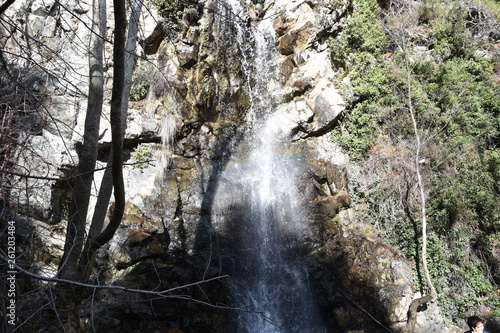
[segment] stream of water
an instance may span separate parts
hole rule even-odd
[[[250,110],[247,117],[250,127],[244,141],[239,145],[221,176],[218,190],[215,197],[215,203],[220,213],[217,224],[221,225],[231,245],[230,286],[234,306],[243,307],[251,311],[241,311],[235,320],[236,332],[255,333],[323,332],[322,326],[316,303],[310,287],[306,269],[299,259],[300,247],[298,236],[304,227],[302,222],[306,212],[295,182],[302,172],[300,157],[289,153],[289,133],[283,128],[284,116],[271,109],[268,85],[274,74],[271,58],[276,58],[275,33],[270,20],[265,19],[248,25],[235,24],[236,37],[242,56],[242,65],[250,98]],[[239,0],[225,0],[235,18],[232,22],[247,22],[246,10],[241,6]]]

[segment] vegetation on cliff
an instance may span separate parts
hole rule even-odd
[[[428,261],[431,277],[439,295],[440,306],[454,321],[479,311],[485,316],[499,315],[500,299],[498,288],[500,281],[500,208],[498,204],[500,195],[500,96],[499,3],[471,1],[424,1],[413,4],[378,2],[374,0],[354,0],[344,29],[330,40],[332,59],[339,71],[350,80],[353,90],[351,107],[334,132],[334,139],[362,165],[368,184],[353,180],[354,200],[360,218],[375,225],[389,241],[417,263],[415,273],[423,291],[422,269],[419,264],[421,227],[413,159],[416,149],[415,136],[408,108],[411,100],[422,140],[420,165],[427,190],[428,240]],[[405,67],[405,57],[410,60],[409,67]],[[408,47],[402,47],[402,39]]]

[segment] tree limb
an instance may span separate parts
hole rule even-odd
[[[16,1],[14,0],[7,0],[5,3],[0,6],[0,15],[1,15]]]
[[[158,296],[164,298],[177,298],[188,299],[207,305],[219,307],[213,304],[194,299],[188,296],[176,295],[168,295],[169,293],[183,289],[222,279],[229,278],[229,275],[223,275],[175,287],[160,291],[146,290],[113,285],[97,285],[60,278],[43,276],[29,271],[14,263],[15,271],[17,273],[21,273],[37,280],[55,283],[62,283],[92,289],[106,289],[119,290],[127,292]],[[0,254],[0,258],[8,264],[9,260],[4,254]],[[236,309],[240,310],[244,308],[241,308],[224,307],[228,309]]]
[[[125,0],[113,0],[115,23],[113,57],[114,61],[113,76],[113,85],[111,103],[112,149],[113,153],[112,160],[112,173],[115,203],[112,215],[108,224],[99,236],[92,242],[90,252],[93,252],[111,239],[119,225],[123,217],[125,205],[125,192],[122,167],[123,163],[123,155],[124,121],[122,114],[123,91],[125,84],[125,46],[126,40],[125,36],[127,19],[126,15]]]

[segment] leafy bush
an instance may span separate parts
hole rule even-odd
[[[147,97],[150,87],[150,83],[151,85],[150,79],[149,72],[146,65],[140,62],[134,71],[132,78],[132,84],[130,92],[130,100],[135,101],[139,101],[144,99]]]
[[[152,147],[149,145],[139,145],[132,151],[131,156],[135,163],[134,164],[134,168],[138,168],[142,173],[144,169],[150,166],[152,162],[153,152]]]
[[[390,33],[399,17],[382,16],[376,0],[359,0],[353,2],[351,14],[343,31],[329,40],[333,62],[344,76],[349,76],[357,98],[334,131],[334,139],[353,157],[362,163],[377,179],[371,180],[375,185],[367,192],[354,195],[366,206],[364,219],[373,220],[390,241],[409,257],[419,262],[420,236],[420,216],[413,196],[414,174],[412,157],[415,139],[408,111],[410,98],[415,112],[420,133],[425,143],[421,153],[424,158],[423,170],[427,188],[429,270],[439,294],[441,307],[455,320],[480,304],[486,304],[492,309],[499,309],[500,295],[494,292],[493,283],[500,284],[500,272],[491,267],[500,264],[494,253],[500,231],[500,118],[500,91],[496,71],[500,65],[500,57],[478,37],[478,23],[471,27],[470,18],[472,10],[453,2],[423,1],[416,7],[410,7],[418,19],[417,24],[406,27],[400,35]],[[402,153],[390,157],[379,147],[390,147]],[[478,48],[489,50],[485,57],[477,52]],[[474,8],[483,8],[483,15],[488,10],[476,3]],[[484,23],[488,29],[493,25],[489,21]]]
[[[375,57],[381,54],[385,49],[389,41],[382,25],[379,15],[379,10],[377,2],[373,0],[360,0],[353,2],[352,14],[344,30],[337,36],[329,40],[329,43],[332,55],[332,59],[339,67],[348,68],[352,66],[349,60],[349,55],[355,55],[359,53],[368,53]]]

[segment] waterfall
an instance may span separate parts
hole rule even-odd
[[[272,108],[268,86],[275,76],[272,59],[277,57],[275,46],[274,32],[270,20],[263,20],[249,24],[239,24],[239,22],[248,22],[248,16],[238,0],[226,0],[229,9],[236,18],[232,21],[235,25],[232,29],[238,42],[250,103],[247,119],[249,126],[244,139],[234,151],[226,167],[221,173],[218,187],[214,200],[215,213],[214,226],[227,241],[227,265],[231,278],[229,283],[234,306],[241,307],[248,311],[238,312],[235,332],[253,333],[324,332],[305,268],[299,259],[300,251],[299,236],[304,227],[302,223],[307,212],[295,182],[303,171],[301,157],[293,154],[290,145],[290,135],[285,116]]]

